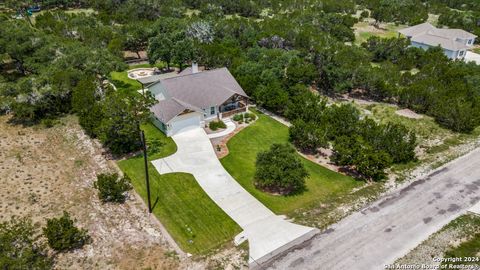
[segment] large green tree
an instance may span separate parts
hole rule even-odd
[[[288,144],[273,144],[268,151],[261,152],[257,155],[255,179],[255,185],[260,188],[272,192],[277,192],[285,195],[294,193],[301,192],[305,189],[305,178],[308,177],[308,173],[293,147]]]

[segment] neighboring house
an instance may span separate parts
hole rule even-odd
[[[475,39],[477,36],[461,29],[446,29],[436,28],[428,22],[400,30],[399,33],[405,35],[411,42],[411,46],[427,50],[429,48],[439,46],[444,50],[445,55],[451,59],[462,59],[465,57],[467,49],[473,46]]]
[[[237,113],[246,111],[248,104],[248,97],[244,91],[231,74],[227,68],[223,68],[199,72],[198,68],[196,65],[183,71],[175,77],[160,80],[152,83],[147,86],[149,93],[159,102],[150,108],[153,114],[152,118],[154,124],[168,136],[171,136],[183,130],[195,127],[201,127],[207,122],[216,119],[220,119],[229,117]]]

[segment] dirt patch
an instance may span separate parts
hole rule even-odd
[[[56,257],[56,269],[136,269],[140,268],[171,269],[180,267],[185,263],[168,254],[170,249],[156,223],[147,215],[144,203],[131,193],[125,204],[120,205],[110,204],[102,204],[98,199],[96,191],[92,186],[97,174],[114,170],[112,163],[104,158],[100,145],[86,136],[78,125],[75,117],[62,118],[59,124],[52,128],[31,127],[27,128],[7,124],[7,116],[1,116],[0,121],[1,136],[0,145],[0,196],[0,221],[8,221],[12,216],[31,217],[37,228],[41,228],[45,223],[45,219],[60,215],[66,209],[77,221],[78,226],[87,229],[93,241],[81,249],[68,253],[61,254]]]
[[[401,110],[397,110],[395,113],[398,115],[409,118],[414,119],[419,119],[423,118],[423,116],[419,114],[418,114],[413,111],[409,109],[403,109]]]

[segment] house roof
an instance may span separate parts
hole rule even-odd
[[[411,38],[412,41],[432,46],[440,46],[445,49],[455,51],[468,48],[465,44],[457,41],[457,39],[467,39],[474,38],[477,36],[461,29],[449,29],[437,28],[427,22],[400,30],[399,29],[399,33]]]
[[[159,74],[146,77],[142,78],[138,78],[137,81],[144,85],[147,85],[160,81],[160,80],[176,76],[179,75],[175,72],[168,72],[170,73]]]
[[[165,123],[169,121],[186,109],[196,111],[200,111],[204,108],[208,108],[211,106],[220,105],[234,95],[238,95],[248,97],[242,88],[228,70],[227,67],[195,73],[191,73],[161,80],[152,85],[160,83],[166,92],[166,97],[150,109],[158,119]]]
[[[411,37],[419,35],[436,28],[434,26],[427,22],[425,23],[424,23],[410,27],[403,29],[399,30],[398,32],[406,36]]]
[[[166,90],[168,95],[188,104],[192,105],[199,108],[206,108],[213,105],[219,105],[235,94],[248,97],[242,88],[228,70],[227,68],[221,68],[212,70],[179,76],[162,80],[159,82]]]
[[[445,49],[453,51],[457,51],[463,49],[467,49],[468,47],[466,45],[451,39],[433,35],[424,34],[420,35],[419,35],[412,38],[412,41],[432,46],[439,46]]]
[[[158,119],[164,123],[168,123],[172,119],[186,110],[194,111],[199,109],[173,98],[170,99],[166,99],[160,101],[150,108],[150,110]]]

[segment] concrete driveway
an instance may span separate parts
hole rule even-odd
[[[275,256],[313,237],[319,230],[294,224],[276,215],[257,200],[234,180],[217,159],[213,148],[204,129],[196,128],[171,136],[179,148],[176,153],[168,157],[151,162],[160,174],[182,172],[192,174],[211,199],[227,213],[244,231],[234,239],[237,244],[246,238],[249,242],[249,262],[251,268],[255,268]]]
[[[364,209],[347,217],[307,243],[304,248],[295,250],[271,265],[273,269],[305,269],[326,270],[332,269],[339,270],[375,270],[385,269],[384,265],[392,263],[398,258],[402,257],[435,232],[460,215],[465,213],[480,200],[480,148],[440,168],[426,177],[404,186],[380,199]]]
[[[470,51],[467,51],[464,60],[466,62],[474,62],[478,65],[480,65],[480,54],[474,53]]]

